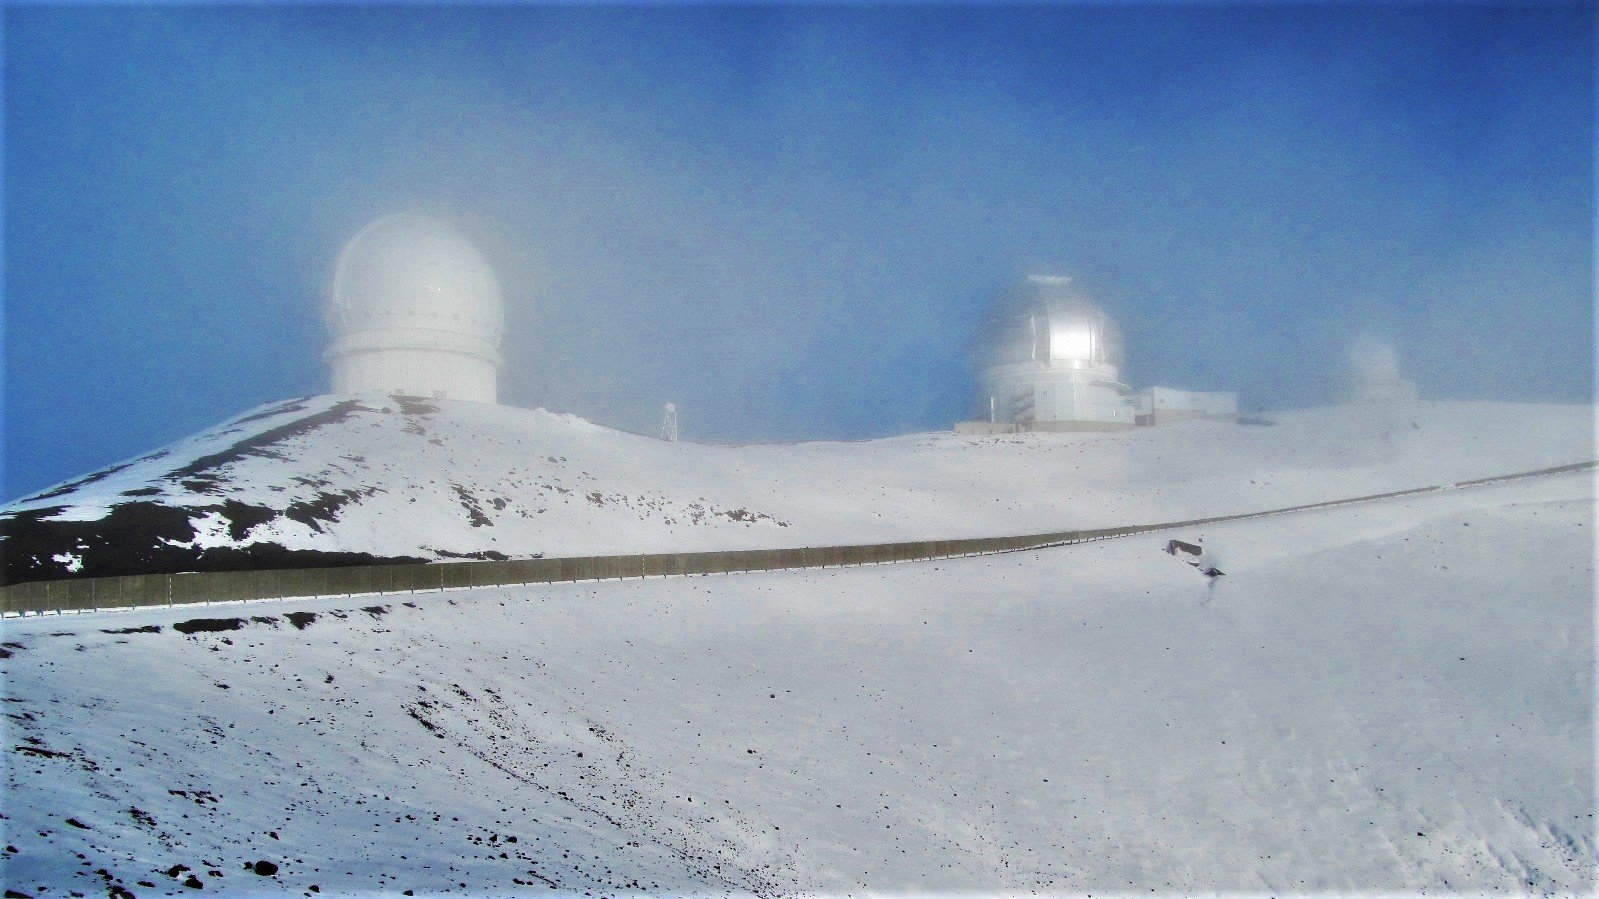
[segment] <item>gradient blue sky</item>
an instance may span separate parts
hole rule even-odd
[[[649,432],[667,399],[679,403],[687,437],[724,441],[869,436],[947,427],[971,406],[970,335],[998,291],[1031,269],[1076,274],[1124,323],[1132,384],[1239,390],[1246,409],[1321,405],[1348,341],[1362,330],[1389,336],[1427,397],[1589,402],[1593,388],[1594,16],[1593,6],[1170,6],[794,8],[5,7],[4,497],[11,497],[170,441],[263,401],[325,390],[320,301],[338,245],[369,218],[411,209],[456,219],[480,244],[498,271],[509,303],[503,398]]]

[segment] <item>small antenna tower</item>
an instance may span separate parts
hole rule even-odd
[[[680,437],[676,403],[669,402],[665,404],[661,436],[663,440],[670,442],[678,442]]]

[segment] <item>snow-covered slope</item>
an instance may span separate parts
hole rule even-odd
[[[5,792],[0,883],[29,895],[332,894],[500,895],[552,887],[603,894],[1051,890],[1076,893],[1583,892],[1593,888],[1593,474],[1584,473],[1231,524],[1192,534],[1227,573],[1212,580],[1160,550],[1167,534],[1000,556],[852,569],[578,584],[5,621]],[[905,524],[846,519],[842,485],[886,478],[884,511],[914,503],[919,515],[1027,473],[1029,452],[1060,468],[1113,457],[1157,487],[1107,512],[1078,497],[1109,501],[1114,471],[1047,495],[1064,518],[1175,509],[1221,490],[1227,474],[1200,437],[1229,445],[1244,485],[1265,479],[1268,502],[1568,461],[1547,449],[1442,452],[1477,410],[1419,409],[1387,438],[1372,430],[1341,451],[1321,442],[1336,422],[1369,429],[1367,421],[1318,412],[1218,439],[1196,428],[1186,460],[1156,431],[1109,440],[967,442],[925,437],[866,445],[747,450],[653,447],[644,470],[659,476],[677,453],[721,467],[673,473],[723,508],[710,483],[762,484],[752,471],[815,474],[813,495],[786,498],[770,483],[771,515],[868,535]],[[618,454],[640,443],[566,420],[529,418],[544,451],[599,480],[622,477]],[[399,495],[376,450],[394,430],[375,415],[359,444],[386,502]],[[911,460],[953,482],[950,496],[914,497],[892,460]],[[627,521],[610,508],[550,500],[566,521]],[[568,549],[637,538],[528,530]],[[1306,448],[1276,468],[1253,440]],[[697,535],[642,514],[635,534]],[[998,515],[961,523],[950,513],[925,527],[994,527]],[[525,462],[530,485],[569,468]],[[1004,500],[1031,523],[1020,484]],[[854,451],[865,473],[828,470]],[[451,415],[463,429],[498,411]],[[1261,501],[1240,489],[1231,508]],[[953,462],[983,458],[1002,472]]]
[[[995,437],[924,434],[868,442],[729,447],[664,442],[601,427],[571,416],[472,403],[397,399],[379,402],[324,395],[265,407],[166,448],[0,508],[0,547],[6,582],[77,575],[354,563],[377,559],[496,558],[795,546],[1011,534],[1160,521],[1270,508],[1591,460],[1592,407],[1449,402],[1310,410],[1272,415],[1269,427],[1192,422],[1111,434],[1035,434]]]

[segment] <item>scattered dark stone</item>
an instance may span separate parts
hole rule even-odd
[[[1215,577],[1224,576],[1225,573],[1214,567],[1202,568],[1202,573],[1208,577],[1215,578]]]
[[[102,633],[117,635],[122,635],[138,633],[161,633],[162,627],[158,625],[145,625],[145,626],[121,628],[119,629],[102,629]]]
[[[493,522],[482,510],[476,497],[463,486],[456,484],[451,484],[452,488],[456,493],[462,506],[467,512],[471,526],[475,527],[492,526]]]
[[[221,632],[239,630],[245,623],[243,618],[202,618],[176,623],[172,626],[174,630],[187,635],[200,632]]]
[[[278,870],[278,866],[274,863],[264,860],[259,860],[254,863],[253,868],[254,873],[261,876],[275,876]]]
[[[182,872],[190,870],[187,865],[179,864],[175,864],[166,871],[167,876],[174,878],[178,877]]]
[[[324,684],[330,684],[334,683],[335,679],[334,675],[330,673],[325,676]]]
[[[30,746],[19,745],[12,748],[16,751],[42,757],[68,757],[68,753],[61,752]]]
[[[65,819],[67,824],[80,829],[88,830],[92,828],[74,818]]]
[[[12,889],[5,889],[4,899],[34,899],[31,895]]]
[[[155,487],[142,487],[123,491],[122,496],[136,497],[151,496],[159,494],[161,490]]]
[[[204,883],[192,874],[183,881],[183,885],[188,888],[199,889],[203,888]]]
[[[375,619],[380,617],[389,611],[389,607],[381,605],[372,605],[374,606],[363,607],[362,610],[370,615]]]
[[[318,617],[317,613],[309,612],[289,612],[284,617],[297,629],[301,631],[316,621]]]

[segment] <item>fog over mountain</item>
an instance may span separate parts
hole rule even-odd
[[[325,392],[323,303],[338,247],[368,221],[393,212],[422,212],[454,221],[484,250],[506,293],[503,399],[653,434],[664,402],[678,403],[686,437],[714,441],[861,438],[944,428],[971,413],[975,387],[968,347],[997,296],[1023,274],[1071,273],[1123,323],[1129,382],[1239,391],[1246,410],[1324,404],[1352,340],[1366,332],[1388,341],[1424,397],[1586,403],[1592,391],[1592,6],[1494,8],[994,8],[776,9],[7,7],[6,22],[5,498],[12,498],[165,444],[261,403]]]

